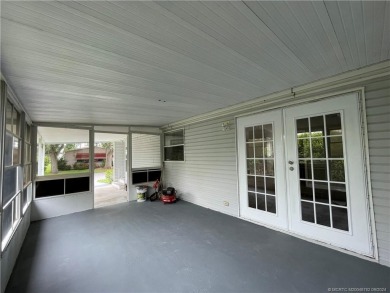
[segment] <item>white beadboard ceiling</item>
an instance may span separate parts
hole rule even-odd
[[[366,1],[340,2],[307,1],[299,2],[238,2],[192,2],[160,1],[154,2],[106,1],[11,1],[1,1],[1,72],[21,101],[33,121],[54,122],[143,125],[159,126],[245,101],[386,60],[390,58],[390,3]]]

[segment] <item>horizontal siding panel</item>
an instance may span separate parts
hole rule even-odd
[[[373,140],[369,140],[368,142],[368,146],[370,149],[371,152],[371,148],[385,148],[390,147],[390,141],[387,139],[377,139]],[[368,137],[370,137],[369,135]]]
[[[390,220],[390,208],[389,206],[382,206],[375,203],[375,199],[374,202],[374,210],[375,214],[380,214],[386,216],[388,216]]]
[[[385,206],[390,207],[390,199],[385,197],[379,197],[375,196],[373,200],[375,205]],[[387,221],[390,218],[390,214],[388,218],[387,216]],[[377,219],[378,223],[380,220],[381,219]],[[390,228],[389,229],[390,231]]]
[[[379,259],[379,263],[390,266],[390,254],[389,250],[390,246],[390,172],[389,168],[390,156],[389,148],[390,144],[390,84],[389,79],[384,81],[374,83],[366,87],[366,108],[369,145],[371,180],[373,198],[377,237]]]
[[[385,165],[389,166],[390,164],[390,157],[384,156],[371,156],[370,159],[371,164],[376,164]]]
[[[383,88],[381,89],[377,89],[369,92],[369,99],[367,99],[367,101],[366,106],[368,107],[381,105],[385,105],[387,104],[386,99],[389,95],[390,92],[388,88]]]
[[[390,261],[387,260],[390,259],[390,254],[389,250],[387,250],[381,247],[379,247],[379,262],[384,265],[389,266],[390,266]],[[389,244],[390,246],[390,243]]]
[[[377,164],[375,165],[371,165],[371,171],[378,172],[382,172],[387,173],[389,168],[390,167],[385,164],[381,165]]]
[[[387,91],[380,95],[376,98],[371,98],[368,100],[366,100],[366,107],[368,108],[382,106],[388,106],[388,100],[390,95],[388,89]]]
[[[370,155],[375,156],[390,156],[390,149],[388,148],[375,148],[370,150]]]
[[[237,215],[238,211],[237,188],[236,154],[235,135],[234,129],[223,131],[222,126],[222,122],[229,121],[233,127],[234,119],[231,117],[228,118],[224,117],[209,121],[202,122],[185,127],[185,162],[182,164],[175,164],[165,163],[165,168],[164,177],[166,181],[178,188],[178,193],[187,201],[225,213],[232,215]],[[225,206],[223,201],[228,201],[230,206]]]
[[[373,107],[368,107],[366,108],[367,116],[375,115],[388,114],[390,113],[390,106],[377,106]]]
[[[389,198],[389,191],[385,189],[374,188],[376,187],[374,186],[373,185],[372,192],[373,190],[374,199],[377,198]]]
[[[390,167],[389,169],[386,173],[384,172],[379,172],[381,173],[375,172],[371,172],[371,177],[373,182],[378,181],[390,182]]]
[[[390,116],[386,114],[379,114],[374,116],[372,116],[372,114],[367,122],[368,126],[369,125],[376,123],[389,122],[390,120]]]
[[[383,190],[389,192],[390,192],[390,182],[386,181],[388,182],[382,181],[376,181],[372,180],[372,188],[376,190],[377,189]]]
[[[388,222],[388,218],[381,215],[377,215],[376,218],[377,224],[376,222],[377,229],[381,231],[390,235],[390,226]],[[390,245],[389,248],[390,250]]]
[[[378,235],[378,241],[379,239],[381,243],[380,247],[385,247],[387,246],[383,244],[390,243],[390,233],[386,233],[385,231],[381,231],[383,232]]]
[[[368,131],[383,131],[387,133],[389,133],[390,131],[390,121],[388,122],[384,122],[380,123],[370,124],[368,126]]]

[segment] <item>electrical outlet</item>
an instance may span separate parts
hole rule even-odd
[[[224,201],[224,206],[229,206],[229,202],[228,201]]]

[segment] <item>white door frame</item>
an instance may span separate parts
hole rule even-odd
[[[239,165],[238,169],[239,185],[239,194],[248,194],[246,167],[246,155],[245,128],[259,125],[269,124],[273,124],[273,133],[274,163],[276,206],[276,214],[248,207],[248,197],[239,196],[239,207],[241,217],[252,220],[256,218],[256,221],[266,225],[272,226],[279,229],[288,230],[288,224],[287,195],[285,182],[286,182],[284,167],[285,163],[284,155],[283,124],[283,114],[281,109],[280,109],[242,118],[237,121],[237,133],[238,161]]]
[[[286,147],[286,159],[294,162],[295,171],[286,170],[288,183],[289,197],[289,228],[292,232],[330,244],[339,247],[354,251],[358,253],[372,257],[373,253],[370,229],[370,225],[367,195],[368,195],[365,183],[366,179],[364,172],[364,151],[359,108],[358,93],[349,94],[313,103],[310,103],[284,109],[285,133],[286,142],[293,142],[290,147]],[[341,113],[343,118],[344,156],[347,166],[345,173],[347,188],[347,192],[349,232],[333,229],[300,220],[301,211],[298,185],[299,180],[296,144],[295,122],[295,118],[299,116],[303,117],[310,116],[310,113],[323,114],[336,111],[338,109],[343,109]],[[352,200],[352,196],[357,197]]]
[[[369,153],[368,146],[367,125],[365,107],[365,103],[364,86],[352,89],[332,92],[315,96],[298,97],[295,101],[289,100],[274,104],[265,104],[262,112],[255,111],[235,116],[236,128],[236,146],[238,151],[238,142],[239,138],[237,133],[238,125],[238,120],[241,118],[257,114],[263,114],[270,110],[281,109],[286,107],[300,105],[313,102],[325,100],[346,94],[354,93],[357,94],[360,100],[359,117],[361,123],[361,127],[363,157],[363,162],[365,173],[365,181],[367,193],[367,208],[368,226],[370,241],[372,248],[369,258],[378,260],[378,249],[376,235],[375,218],[373,208],[372,189],[371,191]],[[333,249],[364,258],[367,257],[367,254],[363,255],[353,251],[346,250],[342,248],[317,240],[289,231],[283,231],[286,233],[308,241],[322,245]],[[240,182],[238,179],[238,217],[259,224],[259,222],[243,217],[241,212],[240,191]],[[284,230],[274,226],[261,223],[261,224],[277,231]],[[239,160],[237,157],[237,170],[239,173]]]

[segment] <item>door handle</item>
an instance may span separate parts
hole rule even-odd
[[[294,162],[290,160],[289,162],[288,160],[288,164],[293,165],[294,163]]]
[[[289,170],[292,171],[294,170],[294,167],[290,167]]]

